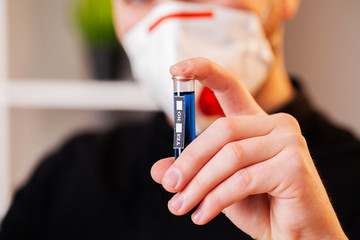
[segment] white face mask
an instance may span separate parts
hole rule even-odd
[[[122,43],[129,57],[134,77],[155,99],[161,109],[172,119],[173,115],[173,85],[169,70],[170,66],[180,61],[195,57],[205,57],[235,72],[248,90],[252,93],[256,92],[266,79],[272,64],[273,56],[269,42],[266,38],[259,18],[253,13],[241,10],[205,4],[175,1],[158,5],[143,19],[125,34]],[[198,111],[196,112],[197,130],[201,131],[211,124],[214,118]],[[202,87],[197,85],[196,94],[196,102]]]

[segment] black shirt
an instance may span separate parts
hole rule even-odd
[[[69,141],[60,149],[42,162],[26,185],[17,192],[10,209],[2,224],[0,239],[173,239],[250,239],[221,214],[205,226],[198,226],[192,223],[190,214],[180,217],[172,215],[167,208],[167,202],[172,196],[160,186],[151,180],[150,169],[153,163],[164,157],[173,156],[172,143],[172,130],[162,113],[155,113],[151,121],[143,124],[132,124],[119,126],[106,133],[91,133],[78,136]],[[300,91],[297,96],[283,111],[296,117],[299,122],[313,158],[343,227],[349,238],[360,239],[358,228],[360,224],[360,198],[358,192],[360,185],[360,142],[347,131],[335,126],[314,110]]]

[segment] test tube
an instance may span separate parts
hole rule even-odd
[[[194,98],[195,80],[195,76],[172,76],[174,84],[174,142],[173,146],[175,153],[175,159],[177,159],[186,146],[190,144],[195,138],[195,104]]]

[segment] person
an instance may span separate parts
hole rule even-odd
[[[292,81],[286,71],[283,55],[282,22],[295,17],[299,4],[299,0],[220,0],[188,1],[156,0],[113,0],[115,21],[117,33],[129,56],[134,77],[152,93],[165,114],[157,112],[150,122],[118,127],[104,134],[90,133],[75,137],[41,163],[30,180],[16,195],[13,203],[2,224],[0,239],[206,239],[249,239],[357,239],[358,233],[360,202],[355,190],[359,187],[359,176],[360,142],[349,132],[334,125],[311,107],[297,81]],[[199,83],[196,112],[198,136],[181,154],[176,162],[172,156],[171,98],[171,81],[168,72],[171,63],[170,74],[184,76],[195,75]]]

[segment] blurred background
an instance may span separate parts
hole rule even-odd
[[[98,2],[108,2],[104,0],[1,0],[0,5],[0,219],[12,194],[27,178],[40,159],[74,134],[91,129],[98,131],[104,131],[116,123],[130,121],[146,121],[149,114],[157,108],[151,101],[132,81],[128,63],[120,45],[114,43],[114,37],[111,27],[109,5],[97,6]],[[297,19],[286,24],[285,49],[287,66],[290,73],[300,78],[306,91],[317,107],[336,122],[345,126],[360,137],[359,89],[360,37],[360,0],[304,0]],[[103,40],[97,39],[97,35],[106,36]],[[96,20],[100,25],[88,24]]]

